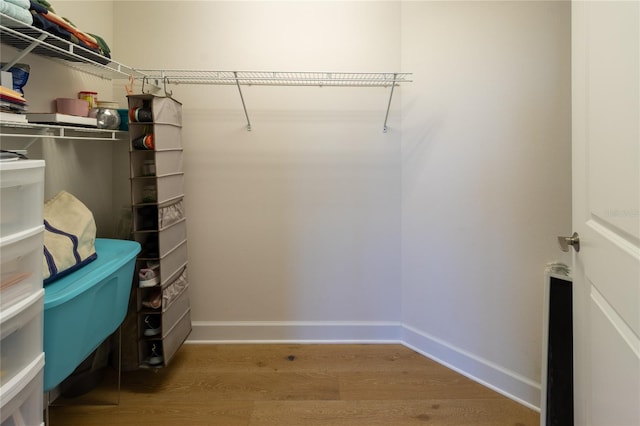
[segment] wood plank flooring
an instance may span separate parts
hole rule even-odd
[[[98,388],[78,398],[57,400],[49,411],[49,426],[99,426],[122,425],[145,426],[373,426],[440,425],[534,426],[539,424],[539,413],[518,404],[400,345],[299,345],[295,344],[231,345],[203,345],[187,344],[182,347],[168,368],[157,370],[142,370],[123,373],[119,404],[114,406],[117,396],[114,386],[115,373],[111,371]]]

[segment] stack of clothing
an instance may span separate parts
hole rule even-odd
[[[107,58],[110,58],[110,49],[106,42],[99,36],[79,30],[72,22],[65,18],[58,16],[49,2],[45,0],[27,0],[30,4],[29,8],[31,12],[34,26],[57,36],[78,45],[95,52]],[[22,1],[20,0],[10,0],[13,1]]]
[[[34,27],[63,39],[63,41],[51,37],[44,41],[47,43],[67,50],[65,43],[70,42],[88,50],[77,49],[73,50],[76,54],[102,64],[110,63],[111,52],[109,47],[102,37],[80,30],[68,19],[57,15],[50,3],[46,0],[0,0],[0,24],[32,37],[37,37],[40,33],[34,33],[32,29]],[[21,49],[25,48],[25,40],[3,35],[3,42]],[[51,56],[63,57],[68,60],[66,56],[58,54],[38,45],[34,50],[35,53]]]
[[[32,15],[30,11],[31,4],[30,0],[0,0],[0,13],[8,16],[16,20],[28,25],[33,25],[33,20]]]
[[[23,95],[18,92],[3,86],[0,86],[0,118],[2,121],[23,122],[27,122],[26,117],[24,114],[27,110],[27,103]]]

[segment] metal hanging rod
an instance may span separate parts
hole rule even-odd
[[[390,87],[390,93],[383,128],[384,133],[388,130],[387,123],[393,95],[395,87],[402,83],[412,82],[411,77],[413,73],[394,73],[390,72],[368,73],[322,72],[249,71],[218,71],[196,70],[162,70],[136,69],[139,73],[144,74],[143,81],[143,92],[145,82],[154,80],[157,87],[162,82],[166,95],[171,96],[167,89],[167,84],[233,85],[237,86],[247,123],[247,130],[251,131],[251,124],[247,110],[241,86],[306,86],[329,87]]]

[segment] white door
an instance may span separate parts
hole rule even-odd
[[[573,1],[572,6],[573,131],[573,225],[580,237],[580,251],[574,254],[574,359],[575,425],[640,426],[640,123],[640,1],[608,1]]]

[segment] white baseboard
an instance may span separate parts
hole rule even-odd
[[[349,321],[345,322],[285,321],[216,321],[210,322],[194,321],[187,343],[360,343],[401,344],[525,406],[538,411],[540,406],[541,385],[516,373],[434,337],[399,322],[383,322]]]
[[[192,325],[192,331],[188,339],[188,343],[292,343],[296,342],[311,343],[401,343],[402,327],[400,322],[332,321],[261,321],[257,322],[247,321],[216,321],[212,322],[194,321]]]
[[[492,362],[453,346],[439,339],[421,332],[404,324],[402,341],[404,345],[429,358],[517,402],[539,412],[541,389],[540,384]]]

